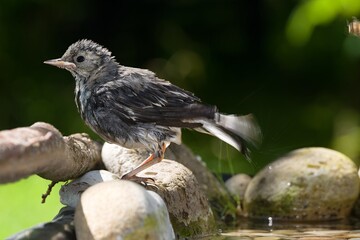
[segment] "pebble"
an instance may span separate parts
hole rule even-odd
[[[87,189],[81,196],[80,203],[77,205],[74,218],[77,239],[81,240],[90,239],[122,239],[135,240],[139,239],[156,240],[168,240],[175,239],[175,235],[171,224],[165,203],[159,195],[151,191],[146,190],[138,184],[129,181],[119,180],[114,180],[96,184]]]

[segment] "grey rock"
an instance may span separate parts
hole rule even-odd
[[[87,173],[82,176],[82,177],[62,186],[59,192],[60,196],[60,202],[65,205],[75,208],[80,200],[81,195],[85,190],[91,186],[101,182],[114,180],[120,178],[114,174],[104,170],[95,170]]]
[[[353,209],[352,213],[353,211],[353,215],[359,218],[360,216],[360,196],[359,196],[354,205]],[[358,175],[360,179],[360,170],[359,168]]]
[[[266,218],[271,217],[275,219],[306,220],[329,220],[342,219],[348,216],[359,194],[359,178],[357,174],[357,167],[349,158],[342,154],[333,150],[322,148],[315,147],[299,149],[291,152],[268,165],[252,179],[246,191],[244,205],[245,211],[249,217],[256,218]]]
[[[243,200],[244,198],[245,192],[247,187],[251,180],[251,178],[249,175],[240,173],[233,176],[226,181],[225,184],[226,187],[232,195],[236,196],[238,199]]]
[[[224,186],[209,170],[201,159],[193,154],[189,148],[184,145],[171,144],[165,153],[165,158],[179,162],[192,171],[198,181],[200,188],[206,195],[217,220],[224,219],[225,216],[235,216],[236,212],[236,203]],[[120,176],[133,169],[151,154],[145,150],[139,149],[129,149],[113,144],[105,143],[102,150],[102,157],[104,164],[109,171]]]
[[[101,156],[106,169],[115,174],[121,176],[126,173],[130,171],[140,164],[144,160],[149,156],[149,152],[144,149],[130,149],[122,147],[116,144],[112,144],[105,142],[102,149]]]
[[[173,161],[164,159],[163,161],[139,173],[137,176],[148,178],[152,178],[155,182],[155,186],[150,188],[161,196],[166,203],[175,232],[180,237],[197,237],[217,233],[217,228],[213,214],[206,197],[202,191],[195,177],[191,171],[180,163]]]
[[[97,184],[89,188],[82,194],[80,204],[76,207],[75,220],[76,235],[78,240],[99,239],[121,239],[136,240],[140,239],[157,240],[167,240],[176,239],[169,218],[165,203],[158,194],[146,190],[138,184],[124,180],[115,180]]]
[[[226,208],[225,206],[230,206],[234,204],[233,200],[224,186],[223,182],[220,182],[214,175],[207,167],[205,162],[199,156],[195,156],[192,152],[187,146],[183,145],[171,144],[169,148],[165,155],[170,154],[166,158],[174,160],[182,164],[186,167],[192,171],[199,183],[202,190],[204,191],[210,202],[215,202],[219,206],[224,206],[221,210],[222,212]]]

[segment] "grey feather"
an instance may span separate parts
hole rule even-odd
[[[257,147],[261,144],[262,140],[262,135],[261,130],[256,120],[252,114],[245,115],[241,116],[235,115],[229,115],[217,113],[215,117],[217,124],[228,130],[232,132],[243,139],[247,142],[251,143],[253,146]]]

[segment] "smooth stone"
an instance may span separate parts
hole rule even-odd
[[[95,170],[86,173],[81,177],[69,183],[62,186],[59,192],[60,198],[60,202],[65,205],[75,208],[80,200],[81,195],[85,190],[91,186],[101,182],[115,180],[120,178],[116,175],[106,170]]]
[[[96,239],[103,240],[116,239],[139,240],[137,239],[158,240],[162,240],[175,239],[175,237],[165,203],[159,195],[154,192],[146,190],[139,185],[130,181],[122,180],[113,180],[115,181],[102,182],[90,187],[82,194],[80,203],[78,205],[75,212],[75,226],[77,239],[81,240]]]
[[[155,181],[154,187],[149,186],[149,188],[159,194],[163,198],[167,205],[173,227],[178,238],[193,237],[199,237],[211,234],[215,234],[218,230],[215,221],[213,213],[208,203],[207,198],[201,189],[197,180],[190,170],[178,162],[164,159],[164,160],[157,164],[152,166],[136,175],[136,176],[147,178],[151,178]]]
[[[240,173],[238,174],[237,174],[228,179],[225,183],[226,188],[228,189],[231,194],[242,200],[244,199],[245,192],[247,187],[251,180],[251,178],[249,175],[241,173]]]
[[[359,218],[360,216],[360,196],[359,196],[355,203],[353,208],[352,211],[353,215]],[[358,175],[360,179],[360,170],[359,168]]]
[[[102,149],[101,156],[106,169],[111,172],[120,176],[121,176],[135,168],[137,166],[149,156],[149,152],[144,149],[130,149],[122,147],[118,145],[105,142]]]
[[[231,218],[237,213],[236,202],[224,186],[206,166],[205,162],[199,157],[194,155],[190,149],[184,145],[171,144],[165,152],[165,158],[173,160],[180,163],[192,171],[196,178],[202,191],[204,192],[210,203],[215,217],[219,222],[226,218]],[[107,170],[120,176],[131,170],[140,164],[145,159],[149,156],[150,153],[142,149],[128,149],[114,144],[104,143],[102,151],[102,159]]]
[[[232,196],[228,192],[222,181],[220,182],[218,178],[207,168],[206,163],[202,160],[200,156],[196,156],[187,146],[183,144],[179,145],[175,144],[171,144],[169,147],[169,156],[167,156],[168,159],[172,159],[182,164],[186,167],[192,171],[200,185],[201,188],[206,195],[217,218],[219,220],[234,214],[234,209],[236,209],[236,202]],[[171,158],[172,155],[175,158]],[[167,153],[166,151],[165,157]]]
[[[271,217],[275,219],[310,221],[319,220],[333,220],[346,218],[349,214],[359,194],[359,179],[356,165],[346,156],[336,151],[324,148],[316,147],[304,148],[293,151],[271,163],[262,170],[252,179],[247,188],[244,201],[244,209],[247,215],[252,218],[266,218]]]

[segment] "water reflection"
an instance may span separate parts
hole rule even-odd
[[[360,223],[359,219],[352,218],[350,219],[338,221],[318,222],[303,222],[279,221],[270,217],[265,220],[256,220],[250,221],[247,219],[243,219],[235,228],[226,230],[219,236],[207,238],[207,239],[222,240],[273,240],[285,240],[300,239],[323,240],[327,239],[331,240],[336,239],[341,239],[360,240]]]
[[[286,229],[297,230],[313,228],[316,228],[330,230],[353,230],[360,229],[360,223],[359,219],[351,218],[343,220],[321,221],[306,222],[292,221],[284,221],[274,219],[270,217],[264,220],[252,220],[244,219],[240,220],[236,228],[239,229],[258,229],[270,231],[275,230],[282,230]]]

